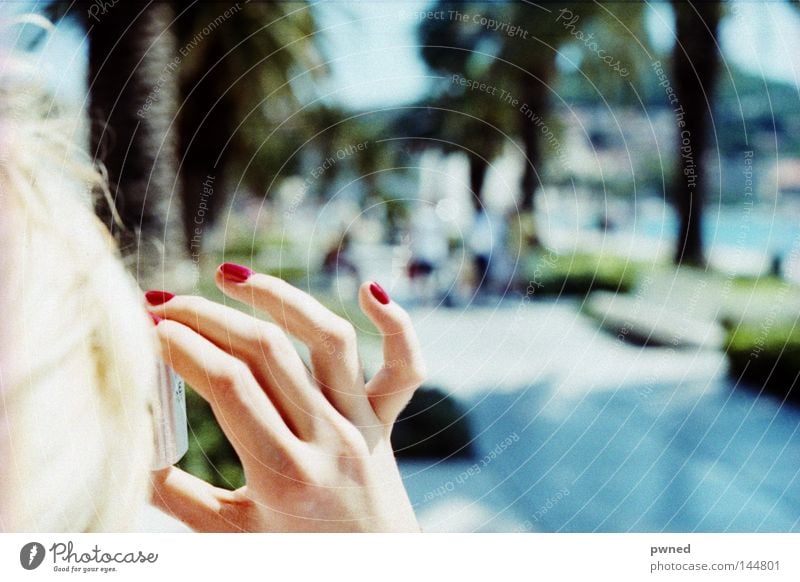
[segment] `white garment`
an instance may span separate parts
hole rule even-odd
[[[449,252],[448,241],[445,226],[433,207],[426,204],[418,209],[412,220],[411,227],[411,240],[410,245],[413,259],[425,261],[434,266],[439,265],[447,259]]]
[[[494,253],[502,252],[506,236],[506,227],[504,222],[501,218],[486,211],[477,213],[467,242],[470,249],[475,255],[479,255],[488,256]]]

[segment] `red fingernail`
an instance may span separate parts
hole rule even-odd
[[[154,325],[158,325],[160,322],[164,320],[165,319],[161,317],[152,313],[148,313],[151,317],[154,324]]]
[[[220,265],[219,269],[225,279],[232,282],[239,283],[245,282],[248,278],[254,274],[254,271],[244,266],[232,263],[224,263]]]
[[[172,299],[174,296],[174,294],[164,291],[154,290],[150,290],[145,293],[145,297],[147,301],[150,305],[155,306],[161,305]]]
[[[381,304],[385,305],[389,303],[390,299],[386,291],[377,283],[373,281],[369,287],[370,291],[377,301],[378,300]]]

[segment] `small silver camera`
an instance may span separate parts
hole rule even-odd
[[[185,385],[182,378],[164,362],[159,361],[157,373],[158,386],[156,403],[154,404],[153,415],[155,443],[155,456],[152,467],[153,470],[164,469],[176,463],[184,456],[188,449],[188,436],[185,395]]]

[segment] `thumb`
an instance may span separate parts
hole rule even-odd
[[[152,473],[152,483],[153,487],[151,501],[155,506],[184,523],[194,530],[201,532],[237,532],[246,531],[247,516],[254,503],[237,492],[218,488],[176,467],[170,467]]]
[[[399,414],[409,401],[414,391],[425,379],[425,367],[418,339],[407,312],[396,303],[391,301],[387,293],[377,283],[367,282],[362,285],[359,291],[359,303],[365,314],[371,319],[383,336],[383,346],[384,362],[382,368],[368,383],[366,387],[368,396],[373,409],[380,420],[389,425],[393,424]]]

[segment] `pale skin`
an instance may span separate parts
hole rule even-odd
[[[365,384],[352,325],[300,290],[275,277],[256,273],[239,282],[227,279],[221,269],[216,271],[215,282],[225,295],[271,317],[271,323],[196,296],[175,296],[161,305],[147,308],[162,319],[156,327],[163,357],[209,404],[243,464],[246,485],[234,491],[217,488],[174,467],[154,474],[153,503],[197,531],[293,532],[298,531],[420,531],[402,482],[388,437],[397,417],[425,376],[418,340],[406,312],[395,302],[382,303],[371,292],[367,282],[359,290],[359,305],[383,335],[384,361],[404,365],[386,365]],[[308,369],[290,341],[291,335],[309,347],[310,365]]]

